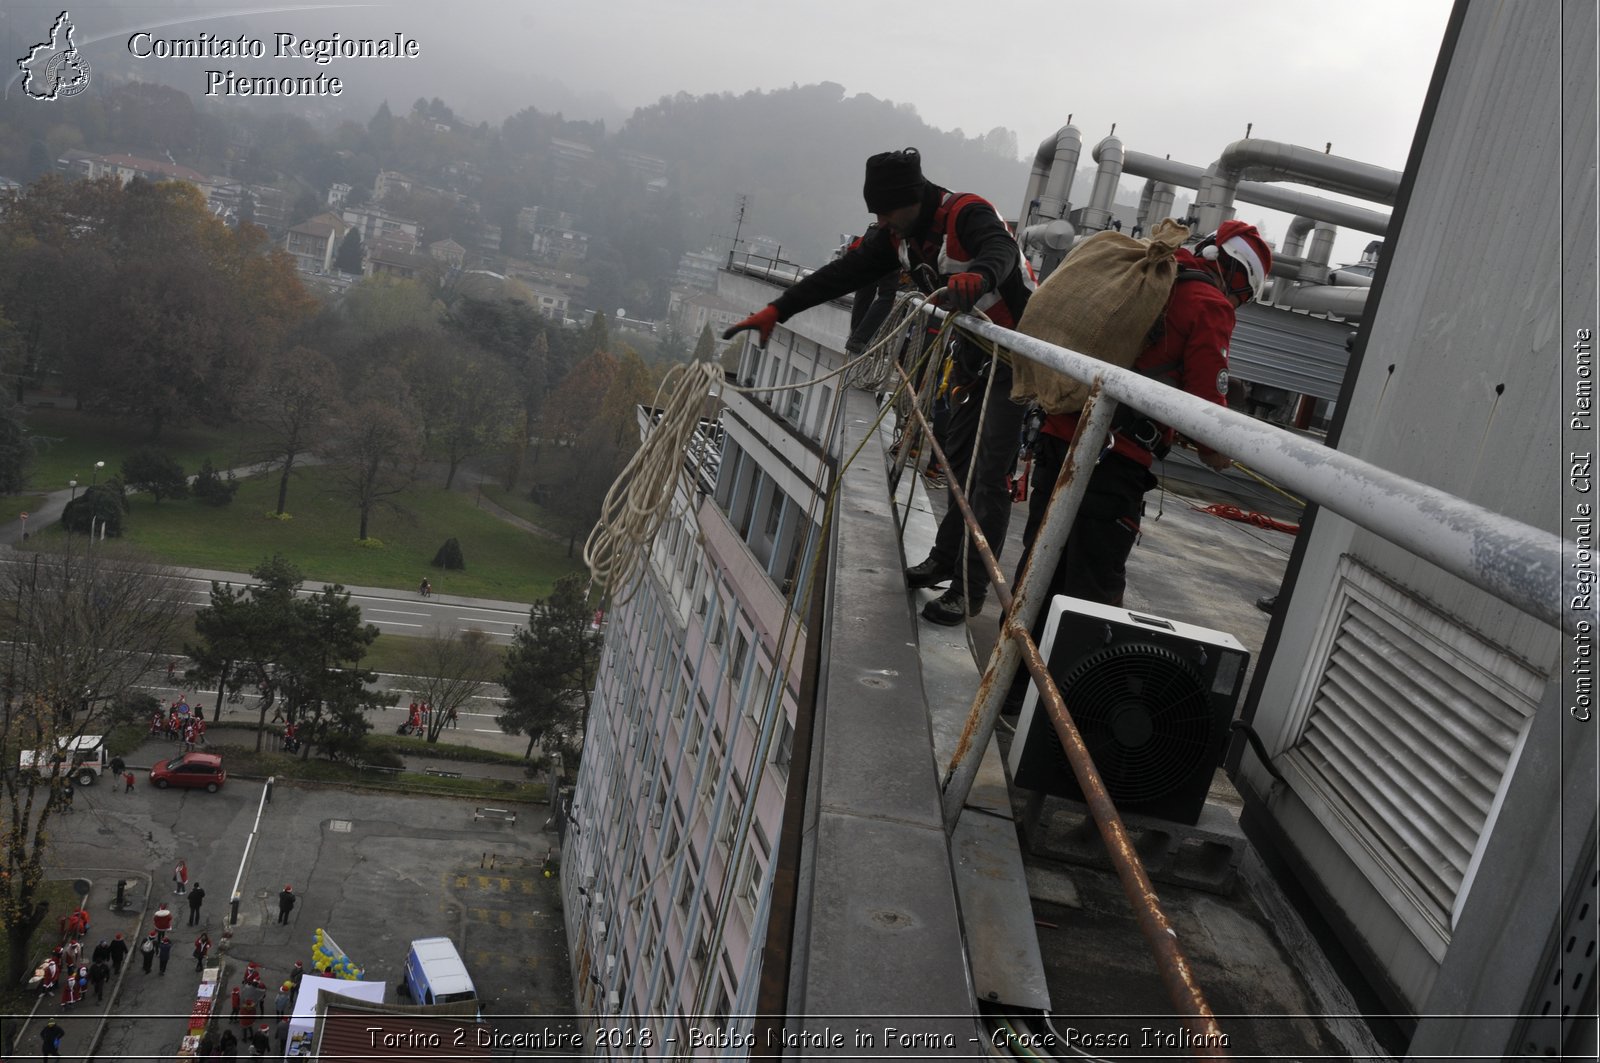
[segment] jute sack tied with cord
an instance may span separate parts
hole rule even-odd
[[[1019,332],[1126,369],[1133,364],[1146,344],[1147,336],[1164,309],[1179,270],[1175,255],[1190,233],[1187,228],[1169,218],[1156,224],[1148,241],[1106,230],[1082,240],[1033,294],[1016,328]],[[1089,386],[1020,356],[1013,358],[1012,400],[1038,403],[1048,414],[1069,413],[1081,410],[1089,394]]]

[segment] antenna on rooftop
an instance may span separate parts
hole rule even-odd
[[[736,197],[735,222],[735,232],[732,236],[728,259],[730,267],[739,247],[743,221],[748,208],[749,198],[748,194],[738,193]]]

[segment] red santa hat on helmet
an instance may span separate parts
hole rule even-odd
[[[1271,271],[1273,259],[1271,249],[1253,225],[1235,220],[1229,220],[1222,223],[1216,231],[1201,242],[1199,250],[1202,257],[1214,261],[1224,254],[1246,272],[1253,297],[1259,299],[1263,292],[1266,280]]]

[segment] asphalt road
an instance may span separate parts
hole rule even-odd
[[[520,603],[434,594],[424,599],[418,593],[346,585],[352,600],[361,608],[364,621],[377,625],[382,632],[420,637],[439,631],[447,632],[474,629],[485,632],[495,643],[509,644],[514,628],[527,623],[529,605]],[[249,574],[208,570],[180,569],[189,593],[184,603],[198,607],[208,605],[212,581],[242,586],[255,582]],[[319,594],[324,583],[309,581],[301,594]]]

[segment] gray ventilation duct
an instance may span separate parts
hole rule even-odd
[[[1081,151],[1081,133],[1070,122],[1041,143],[1035,155],[1021,215],[1022,226],[1026,227],[1037,221],[1048,222],[1062,217],[1067,206]]]
[[[1389,216],[1360,206],[1327,199],[1304,192],[1257,182],[1241,181],[1235,186],[1234,199],[1291,214],[1300,214],[1329,221],[1340,226],[1378,235],[1387,234]],[[1200,167],[1135,151],[1124,151],[1123,156],[1123,171],[1130,175],[1163,181],[1180,187],[1199,189],[1207,172]]]
[[[1171,217],[1173,205],[1176,197],[1176,190],[1173,185],[1152,179],[1147,179],[1143,188],[1136,216],[1135,227],[1146,234],[1156,222]]]
[[[1302,262],[1306,237],[1317,224],[1317,219],[1304,215],[1297,215],[1290,222],[1280,247],[1276,249],[1274,256],[1274,278],[1269,297],[1271,304],[1287,307],[1292,304],[1296,282],[1294,278],[1299,274],[1298,263]],[[1291,271],[1290,261],[1297,263]]]
[[[1306,258],[1309,263],[1325,268],[1330,264],[1333,247],[1337,234],[1337,227],[1321,220],[1314,222]],[[1321,276],[1314,278],[1317,282],[1321,282]]]
[[[1123,169],[1123,143],[1113,135],[1108,135],[1093,148],[1093,158],[1098,164],[1088,208],[1082,213],[1081,228],[1098,231],[1108,227],[1112,217],[1112,210],[1118,185]]]
[[[1402,176],[1398,171],[1302,147],[1264,140],[1244,139],[1228,146],[1202,179],[1196,206],[1201,230],[1209,232],[1231,215],[1239,181],[1247,178],[1294,182],[1389,205],[1394,203]],[[1298,210],[1294,212],[1317,215],[1317,210]]]
[[[1351,319],[1360,319],[1363,315],[1370,288],[1358,287],[1311,286],[1298,288],[1293,295],[1293,309],[1317,313],[1329,313]]]
[[[1022,250],[1029,255],[1038,252],[1064,252],[1070,248],[1075,239],[1076,231],[1072,224],[1064,219],[1057,219],[1030,226],[1023,230],[1020,243]]]
[[[1300,257],[1303,252],[1305,238],[1315,225],[1318,219],[1305,215],[1298,215],[1291,220],[1286,230],[1282,245],[1278,252],[1282,255],[1292,257]]]

